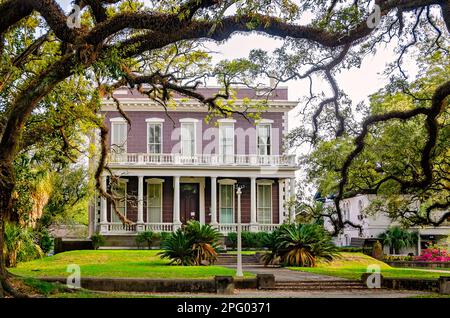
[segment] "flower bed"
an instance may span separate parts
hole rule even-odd
[[[442,248],[435,246],[430,246],[430,247],[422,251],[420,256],[415,257],[414,259],[415,261],[430,262],[434,262],[438,263],[445,262],[450,262],[450,256],[444,248]]]

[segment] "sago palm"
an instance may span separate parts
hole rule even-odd
[[[330,237],[320,225],[314,224],[291,224],[289,225],[285,225],[280,228],[278,236],[276,240],[276,253],[280,258],[282,263],[287,266],[315,267],[318,258],[330,261],[338,254],[336,246],[332,242]]]
[[[157,254],[162,258],[170,260],[170,264],[175,264],[185,266],[195,265],[195,257],[194,252],[192,248],[192,244],[185,232],[179,229],[170,235],[163,241],[162,246],[163,251]]]
[[[206,261],[210,264],[216,262],[218,254],[216,251],[220,235],[218,231],[209,225],[203,225],[196,221],[190,221],[187,225],[184,230],[186,234],[192,245],[192,249],[194,252],[196,265],[203,265]]]

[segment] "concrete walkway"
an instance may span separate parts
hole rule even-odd
[[[346,280],[345,278],[341,278],[332,276],[322,275],[311,273],[299,271],[290,270],[285,268],[271,267],[265,267],[262,265],[244,265],[242,270],[255,274],[273,274],[275,277],[275,281],[329,281]],[[237,268],[234,266],[226,266],[232,268]]]

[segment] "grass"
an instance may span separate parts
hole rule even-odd
[[[299,267],[291,267],[288,269],[326,275],[352,279],[360,279],[362,274],[366,272],[369,265],[376,265],[380,266],[381,273],[384,277],[401,278],[424,278],[422,279],[438,278],[445,275],[445,273],[433,272],[429,270],[406,269],[402,268],[395,268],[362,253],[341,252],[339,257],[331,262],[318,262],[317,266],[313,268]]]
[[[160,251],[154,250],[99,250],[95,251],[72,251],[63,253],[37,260],[21,263],[15,268],[9,270],[14,274],[25,277],[68,277],[67,266],[70,264],[76,264],[80,266],[82,277],[127,278],[174,278],[207,279],[218,275],[235,276],[235,269],[218,266],[170,266],[168,260],[163,260],[156,254]],[[255,275],[248,273],[243,273],[247,278]]]

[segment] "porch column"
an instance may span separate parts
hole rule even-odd
[[[180,214],[180,177],[178,176],[174,176],[174,196],[173,217],[173,230],[176,230],[181,227]]]
[[[250,217],[251,215],[250,222],[250,231],[253,232],[257,232],[258,230],[257,217],[257,204],[256,199],[257,201],[256,194],[256,177],[251,177],[250,180],[251,180],[250,193]]]
[[[279,224],[283,224],[284,222],[284,204],[283,200],[284,196],[284,179],[280,179],[278,180],[279,188]]]
[[[107,210],[107,199],[103,196],[101,196],[101,204],[100,223],[100,233],[104,234],[108,232]],[[103,175],[101,182],[101,186],[104,191],[106,191],[107,183],[107,177]]]
[[[144,231],[144,227],[143,210],[144,210],[143,205],[143,190],[144,186],[143,181],[144,183],[144,177],[142,176],[138,176],[138,197],[137,216],[137,231],[140,232]]]
[[[296,199],[295,190],[295,178],[290,178],[290,221],[291,223],[295,223],[295,197]]]
[[[210,209],[211,217],[211,223],[210,221],[211,226],[215,227],[218,225],[217,218],[217,177],[211,177],[211,205]]]

